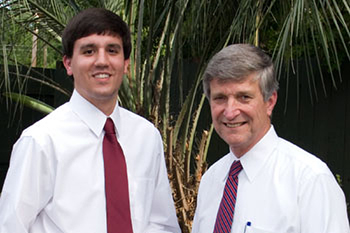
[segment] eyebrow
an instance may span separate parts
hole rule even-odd
[[[89,48],[92,48],[97,47],[96,44],[92,43],[87,43],[89,44],[85,44],[81,45],[79,49],[82,50]],[[121,49],[121,45],[114,43],[110,43],[112,44],[109,44],[106,46],[110,48],[111,47],[118,49]]]
[[[87,48],[97,47],[96,46],[96,45],[92,43],[88,43],[90,44],[85,44],[81,45],[79,49],[82,50],[86,49]]]
[[[249,90],[241,90],[243,91],[238,91],[234,93],[234,96],[239,96],[246,95],[253,96],[255,95],[253,91]],[[211,95],[211,97],[224,96],[225,96],[227,95],[223,92],[212,92]]]

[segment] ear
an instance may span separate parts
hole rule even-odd
[[[124,61],[124,74],[127,74],[128,73],[128,69],[130,62],[130,58],[129,58],[125,60]]]
[[[268,116],[271,117],[274,107],[277,101],[277,93],[275,90],[270,97],[266,102],[266,108]]]
[[[71,66],[71,58],[69,58],[65,55],[63,58],[63,62],[64,66],[66,69],[68,75],[70,76],[74,75],[73,74]]]

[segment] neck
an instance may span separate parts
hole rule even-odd
[[[269,125],[266,125],[265,129],[261,131],[261,133],[255,138],[254,142],[249,145],[236,147],[231,146],[231,149],[234,154],[237,158],[241,158],[243,156],[253,148],[267,133],[269,130],[271,126],[271,123],[267,124]]]
[[[100,103],[96,104],[97,103],[92,103],[92,104],[107,116],[110,116],[113,112],[117,103],[116,99],[115,101],[111,102],[101,101]]]

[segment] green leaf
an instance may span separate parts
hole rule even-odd
[[[41,101],[28,96],[27,95],[10,92],[7,92],[3,93],[3,95],[8,98],[12,99],[12,100],[24,105],[25,106],[43,113],[46,114],[47,114],[51,113],[54,109],[53,107]]]

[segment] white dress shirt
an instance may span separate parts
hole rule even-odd
[[[243,169],[239,174],[237,197],[231,233],[350,233],[344,194],[326,164],[317,158],[298,147],[277,136],[272,126],[267,134],[248,152],[240,158]],[[231,152],[210,167],[201,180],[198,197],[192,233],[212,233],[214,228],[217,214],[230,167],[233,161],[238,159]]]
[[[70,101],[57,109],[46,117],[25,130],[15,145],[11,156],[10,165],[4,185],[0,201],[0,233],[106,233],[106,210],[102,145],[104,134],[103,128],[107,118],[103,113],[74,91]],[[125,156],[127,166],[131,214],[134,233],[149,233],[180,232],[177,220],[165,165],[162,140],[158,130],[149,122],[139,116],[117,106],[111,116],[116,128],[117,137]]]

